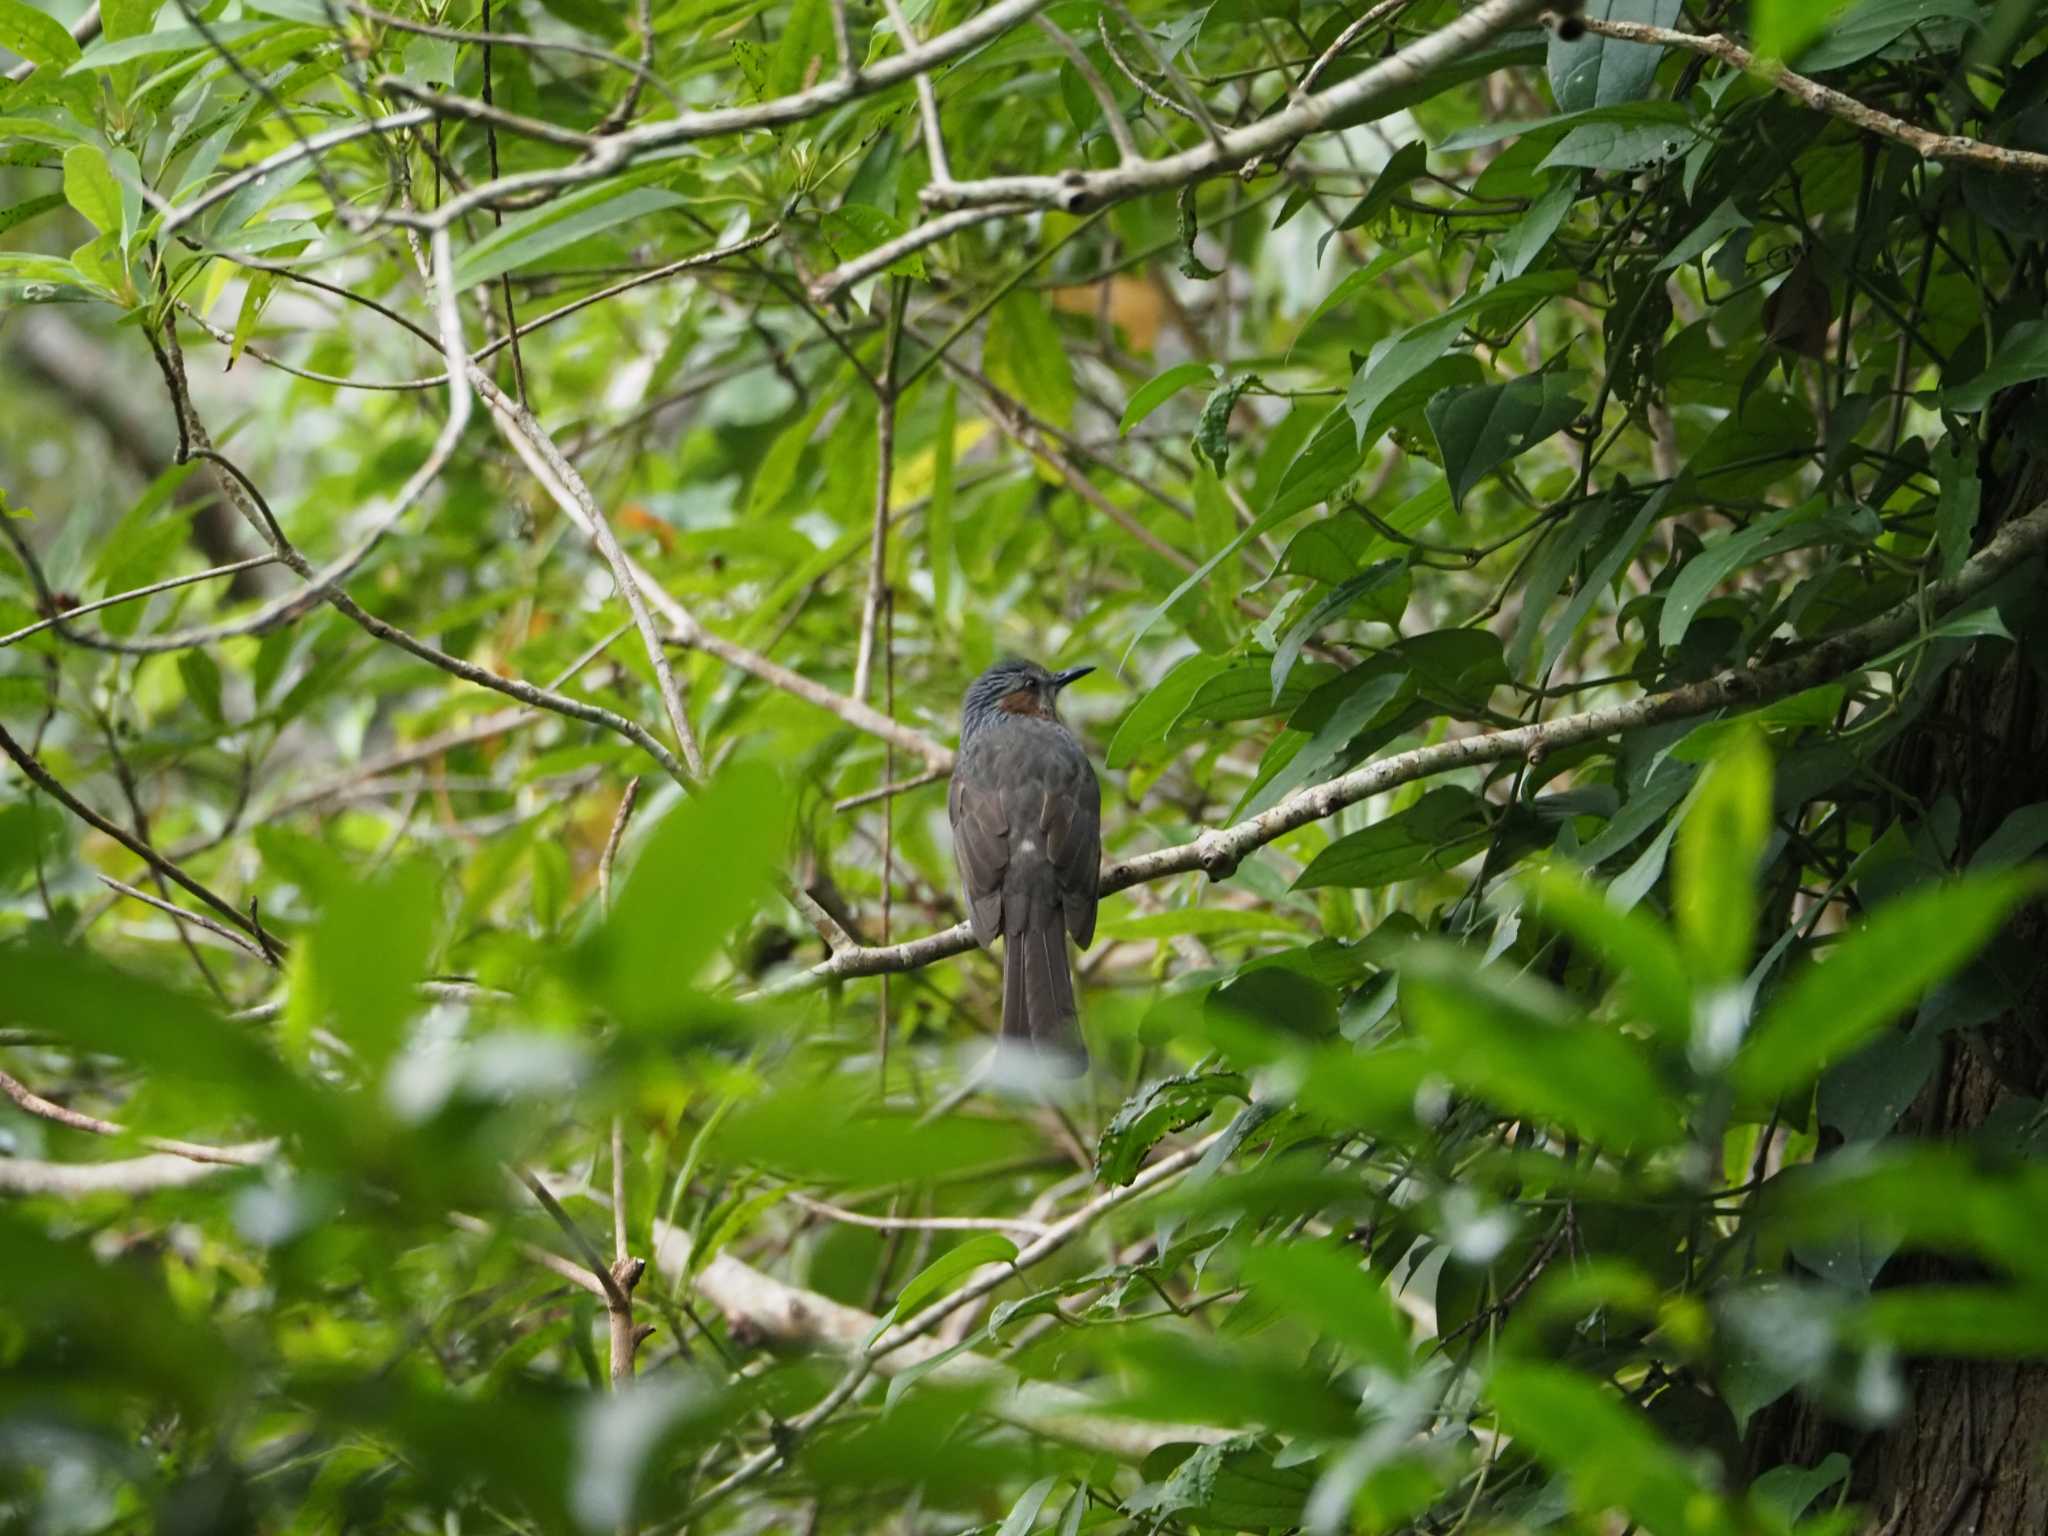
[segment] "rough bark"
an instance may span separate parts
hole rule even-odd
[[[1851,1495],[1868,1511],[1873,1536],[2035,1536],[2048,1531],[2048,1361],[1924,1359],[1905,1365],[1911,1406],[1897,1422],[1870,1435],[1849,1431],[1803,1400],[1787,1400],[1761,1419],[1751,1445],[1753,1465],[1813,1464],[1834,1449],[1852,1457]],[[1987,644],[1943,678],[1936,701],[1891,755],[1886,776],[1912,799],[1901,799],[1901,814],[1913,818],[1951,798],[1959,814],[1954,863],[1960,868],[2015,809],[2048,799],[2048,712],[2043,711],[2043,677],[2024,630],[2017,645]],[[2033,967],[2012,1008],[1991,1022],[1947,1037],[1938,1068],[1904,1117],[1898,1134],[1953,1141],[1981,1129],[2005,1101],[2048,1093],[2048,908],[2038,903],[2017,916],[2004,952]],[[1982,464],[1985,509],[1977,531],[1980,541],[2048,489],[2048,466],[2022,455],[2014,465],[1987,451]],[[1878,1285],[1982,1280],[1981,1272],[1945,1260],[1907,1256],[1886,1267]],[[2037,596],[2031,625],[2048,622],[2048,607]]]

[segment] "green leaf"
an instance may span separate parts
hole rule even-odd
[[[2048,320],[2028,320],[2015,325],[1997,340],[1996,354],[1983,369],[1967,381],[1946,386],[1940,394],[1943,408],[1960,413],[1981,412],[1998,393],[2017,385],[2048,376]]]
[[[1732,737],[1703,773],[1678,833],[1675,870],[1676,910],[1680,938],[1695,980],[1706,987],[1728,985],[1746,969],[1755,939],[1756,873],[1771,831],[1772,763],[1770,751],[1760,733],[1751,728]]]
[[[821,230],[839,260],[844,262],[872,250],[905,233],[903,222],[883,209],[866,204],[848,203],[826,213],[820,221]],[[885,273],[923,278],[927,273],[922,254],[913,250],[883,269]]]
[[[1248,1097],[1247,1081],[1241,1074],[1195,1072],[1153,1082],[1126,1101],[1104,1129],[1097,1148],[1097,1181],[1114,1186],[1129,1185],[1149,1151],[1161,1138],[1205,1120],[1223,1099]]]
[[[293,1133],[303,1147],[324,1153],[338,1136],[341,1121],[328,1098],[292,1073],[257,1034],[220,1018],[213,1009],[189,995],[116,968],[97,956],[38,940],[10,944],[4,963],[6,985],[0,988],[0,1023],[46,1033],[74,1048],[121,1058],[148,1075],[152,1087],[176,1093],[179,1114],[196,1117],[213,1114]]]
[[[118,40],[148,34],[163,0],[103,0],[101,12],[104,35],[113,40]]]
[[[2043,1308],[2041,1291],[1958,1284],[1901,1286],[1872,1295],[1846,1321],[1844,1330],[1860,1340],[1882,1343],[1910,1356],[1940,1355],[1991,1360],[2036,1359],[2048,1357],[2048,1309]]]
[[[1639,101],[1649,94],[1664,51],[1655,47],[1615,40],[1588,32],[1569,42],[1553,32],[1548,43],[1546,66],[1553,94],[1560,111],[1568,112]],[[1584,13],[1591,17],[1671,28],[1677,24],[1681,0],[1589,0]]]
[[[1115,939],[1144,940],[1189,935],[1216,938],[1302,932],[1302,924],[1280,912],[1243,907],[1180,907],[1158,912],[1103,919],[1097,933]]]
[[[223,720],[221,675],[218,666],[205,649],[196,647],[177,653],[177,667],[189,700],[197,706],[210,723],[219,724]]]
[[[1143,748],[1164,738],[1202,686],[1229,669],[1230,664],[1224,659],[1197,654],[1181,659],[1159,683],[1137,700],[1118,727],[1105,754],[1106,765],[1114,770],[1131,765]]]
[[[1119,424],[1119,435],[1124,436],[1147,417],[1183,389],[1195,384],[1209,382],[1215,377],[1215,370],[1210,364],[1189,362],[1173,366],[1141,385],[1130,397]]]
[[[1394,200],[1427,172],[1428,145],[1418,138],[1400,146],[1374,178],[1367,192],[1335,228],[1323,236],[1318,248],[1319,260],[1324,248],[1335,232],[1367,226],[1393,206]]]
[[[1255,1291],[1264,1292],[1280,1309],[1334,1339],[1358,1360],[1404,1376],[1411,1369],[1410,1326],[1389,1299],[1385,1282],[1363,1263],[1358,1253],[1344,1246],[1298,1240],[1253,1246],[1244,1254],[1240,1267]]]
[[[1727,503],[1756,495],[1789,476],[1813,457],[1818,447],[1815,422],[1802,398],[1774,391],[1758,390],[1744,401],[1739,411],[1724,417],[1685,466],[1685,476],[1694,492],[1704,499]]]
[[[422,1007],[417,987],[439,942],[442,915],[439,872],[422,860],[400,864],[372,881],[338,881],[325,892],[321,915],[308,936],[304,951],[293,955],[294,979],[312,987],[313,1016],[334,1019],[336,1031],[366,1063],[381,1067],[403,1043],[403,1024]]]
[[[65,205],[67,200],[63,192],[53,192],[26,199],[9,207],[0,208],[0,236],[48,211]]]
[[[1547,628],[1536,671],[1546,675],[1577,632],[1602,592],[1613,583],[1625,565],[1634,558],[1652,525],[1662,514],[1671,489],[1667,486],[1661,487],[1639,505],[1626,527],[1615,537],[1589,571],[1585,573],[1564,612]]]
[[[1661,923],[1639,909],[1624,909],[1611,902],[1579,872],[1553,867],[1534,871],[1524,877],[1532,894],[1532,910],[1543,925],[1562,932],[1593,955],[1619,979],[1632,1015],[1650,1024],[1665,1038],[1682,1043],[1691,1029],[1693,1013],[1691,987],[1677,943]]]
[[[1945,577],[1955,576],[1970,555],[1973,535],[1980,516],[1981,487],[1977,473],[1977,447],[1966,432],[1960,439],[1945,439],[1933,452],[1932,461],[1940,486],[1935,522],[1935,542],[1940,555],[1940,574]]]
[[[1736,1080],[1743,1093],[1766,1101],[1801,1086],[1905,1013],[1928,988],[1959,970],[1997,931],[2012,911],[2048,884],[2039,868],[2027,867],[1962,877],[1923,887],[1882,904],[1866,922],[1829,947],[1828,953],[1781,989],[1742,1047],[1735,1061]]]
[[[1569,393],[1571,380],[1562,374],[1546,373],[1470,390],[1441,392],[1430,400],[1425,413],[1449,479],[1453,507],[1461,509],[1465,495],[1487,475],[1558,431],[1584,409],[1583,401]]]
[[[1279,697],[1304,645],[1329,622],[1347,613],[1363,599],[1403,577],[1407,571],[1406,563],[1396,560],[1385,560],[1326,594],[1292,625],[1276,647],[1270,669],[1273,698]]]
[[[1297,1528],[1314,1478],[1313,1468],[1297,1465],[1281,1468],[1261,1446],[1259,1435],[1244,1435],[1216,1444],[1204,1445],[1193,1451],[1159,1482],[1147,1482],[1125,1501],[1124,1512],[1145,1522],[1145,1529],[1156,1529],[1169,1520],[1182,1521],[1207,1529],[1277,1531]],[[1147,1463],[1148,1476],[1158,1476]]]
[[[1546,248],[1579,197],[1579,178],[1575,173],[1565,172],[1550,176],[1550,187],[1500,237],[1496,247],[1497,270],[1503,281],[1519,278]]]
[[[102,234],[118,234],[122,227],[122,201],[121,192],[104,155],[96,146],[80,145],[67,151],[64,157],[64,194],[68,202]]]
[[[1827,31],[1832,16],[1845,8],[1846,0],[1756,0],[1751,9],[1750,22],[1756,52],[1761,56],[1789,61],[1807,44]]]
[[[1778,510],[1759,517],[1747,527],[1713,537],[1680,570],[1667,590],[1659,616],[1658,643],[1669,650],[1681,644],[1694,617],[1721,584],[1738,570],[1790,551],[1832,541],[1853,542],[1858,537],[1844,517],[1808,506]]]
[[[829,0],[795,0],[782,26],[767,86],[770,96],[790,95],[808,87],[837,66]]]
[[[1560,269],[1524,275],[1468,296],[1452,304],[1436,318],[1376,342],[1363,364],[1355,371],[1343,404],[1364,443],[1368,426],[1383,400],[1442,356],[1467,321],[1504,312],[1521,311],[1577,285],[1577,274]]]
[[[655,187],[636,187],[620,193],[613,184],[601,183],[591,189],[513,216],[460,254],[454,265],[453,282],[460,291],[518,268],[623,223],[687,205],[687,200],[675,193]]]
[[[104,37],[76,57],[65,73],[105,70],[140,59],[166,55],[210,53],[216,44],[227,47],[258,37],[279,35],[290,29],[286,25],[273,21],[236,20],[211,22],[208,28],[214,42],[194,27],[173,27],[121,39]]]
[[[1725,199],[1655,264],[1653,271],[1667,271],[1683,265],[1705,254],[1729,234],[1752,227],[1753,220],[1737,208],[1732,199]]]
[[[911,1114],[863,1113],[843,1085],[783,1086],[735,1109],[721,1127],[713,1150],[720,1158],[832,1186],[869,1185],[940,1178],[1030,1153],[1031,1133],[1022,1125],[952,1116],[924,1124]]]
[[[1194,281],[1210,281],[1221,275],[1220,271],[1206,266],[1194,248],[1199,229],[1196,202],[1197,188],[1192,182],[1183,187],[1177,198],[1178,230],[1181,253],[1178,268],[1182,275]]]
[[[1071,364],[1050,311],[1035,291],[1020,288],[1012,291],[992,312],[984,345],[984,364],[992,380],[1036,415],[1063,428],[1071,424],[1076,392]]]
[[[1014,1241],[995,1233],[981,1233],[966,1239],[923,1268],[904,1285],[886,1318],[892,1320],[912,1316],[928,1303],[937,1299],[972,1271],[993,1263],[1010,1263],[1020,1252]]]
[[[1402,950],[1392,956],[1401,970],[1400,1008],[1429,1046],[1439,1072],[1509,1112],[1555,1123],[1608,1148],[1653,1148],[1671,1144],[1683,1130],[1681,1114],[1638,1044],[1607,1025],[1573,1022],[1564,999],[1533,981],[1490,967],[1473,967],[1470,958],[1449,947],[1424,954]]]
[[[63,70],[79,59],[80,49],[68,29],[47,13],[19,0],[0,0],[0,45],[38,66]]]
[[[1300,669],[1302,676],[1291,680],[1276,696],[1270,685],[1270,662],[1262,658],[1250,658],[1233,664],[1198,687],[1180,719],[1228,722],[1288,713],[1312,689],[1336,674],[1333,667],[1314,663]]]
[[[741,763],[729,767],[666,815],[652,832],[625,880],[608,921],[581,944],[572,959],[573,972],[624,1024],[645,1029],[671,1025],[695,1007],[690,987],[709,958],[768,893],[784,851],[788,812],[782,785],[772,773],[757,764]]]
[[[1712,1491],[1701,1483],[1687,1459],[1656,1434],[1643,1414],[1585,1378],[1560,1366],[1537,1362],[1505,1361],[1495,1366],[1485,1391],[1518,1446],[1524,1446],[1567,1478],[1572,1505],[1590,1521],[1613,1508],[1623,1509],[1647,1531],[1695,1536],[1731,1536],[1741,1528]]]
[[[1846,1478],[1852,1469],[1850,1459],[1842,1452],[1832,1452],[1811,1468],[1789,1465],[1773,1466],[1750,1484],[1751,1497],[1757,1503],[1775,1511],[1788,1521],[1799,1519],[1817,1497]]]
[[[1012,1507],[996,1536],[1025,1536],[1034,1526],[1059,1479],[1049,1476],[1040,1479],[1029,1486]]]
[[[1536,169],[1577,168],[1616,171],[1630,171],[1680,156],[1697,140],[1692,128],[1655,125],[1590,124],[1573,129],[1546,154]]]
[[[1192,439],[1192,448],[1198,460],[1207,461],[1219,477],[1225,473],[1229,454],[1228,430],[1231,416],[1239,399],[1247,389],[1262,382],[1257,374],[1248,374],[1229,381],[1214,390],[1205,404]]]
[[[1445,872],[1479,852],[1491,837],[1484,803],[1463,787],[1445,784],[1429,791],[1410,808],[1336,840],[1318,853],[1294,883],[1294,889],[1305,890],[1331,886],[1370,889],[1404,879]]]
[[[1943,19],[1976,25],[1982,21],[1983,8],[1971,0],[1862,0],[1826,30],[1821,40],[1797,55],[1797,68],[1803,73],[1827,72],[1862,60],[1883,50],[1913,30]]]

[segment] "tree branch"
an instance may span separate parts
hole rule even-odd
[[[1302,97],[1287,108],[1178,154],[1098,171],[1071,170],[1055,175],[1016,175],[957,182],[934,180],[922,190],[926,204],[939,207],[966,207],[1021,201],[1077,214],[1149,192],[1176,188],[1228,170],[1356,111],[1470,51],[1540,9],[1542,0],[1484,0],[1455,20],[1351,78],[1320,93]]]
[[[1612,39],[1687,51],[1719,60],[1743,71],[1754,71],[1761,79],[1812,109],[1842,119],[1863,130],[1911,148],[1926,160],[1966,164],[1993,171],[2038,177],[2048,176],[2048,152],[1988,144],[1962,135],[1936,133],[1910,124],[1788,69],[1775,61],[1763,60],[1723,35],[1687,33],[1651,25],[1586,16],[1578,18],[1586,32]]]
[[[1299,828],[1399,786],[1472,765],[1517,760],[1536,762],[1548,753],[1652,725],[1707,716],[1723,709],[1744,711],[1851,675],[1890,649],[1910,641],[1933,618],[1953,612],[2019,564],[2048,549],[2048,503],[2008,523],[1953,576],[1933,583],[1897,606],[1785,660],[1734,671],[1618,706],[1430,745],[1382,759],[1295,793],[1263,813],[1226,828],[1208,830],[1192,841],[1121,860],[1102,869],[1099,890],[1105,895],[1144,883],[1196,871],[1222,881],[1249,853]],[[966,922],[898,945],[849,948],[754,995],[775,995],[834,979],[912,970],[976,947],[970,926]]]

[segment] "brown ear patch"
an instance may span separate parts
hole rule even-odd
[[[998,699],[998,707],[1006,713],[1037,716],[1046,713],[1041,707],[1035,689],[1027,686],[1016,689]]]

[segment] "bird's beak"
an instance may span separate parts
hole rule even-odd
[[[1061,689],[1096,670],[1093,665],[1073,668],[1054,674],[1051,680],[1056,692]]]

